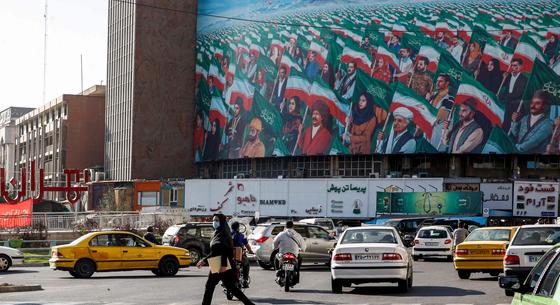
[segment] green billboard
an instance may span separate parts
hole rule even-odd
[[[381,192],[377,192],[377,214],[402,214],[425,215],[481,215],[481,192],[399,192],[395,193]]]

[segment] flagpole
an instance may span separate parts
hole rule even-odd
[[[447,121],[449,121],[448,130],[447,128],[445,136],[447,136],[447,134],[449,131],[449,129],[451,126],[454,110],[456,106],[457,105],[453,105],[450,112],[447,117]],[[442,131],[442,135],[438,144],[437,150],[439,153],[439,150],[443,141],[444,136],[443,129]]]
[[[370,76],[373,77],[374,71],[376,67],[376,65],[378,61],[378,59],[376,58],[373,64],[373,66],[370,73]]]
[[[499,88],[497,92],[496,91],[496,95],[500,95],[499,94],[504,84],[507,77],[507,76],[503,78]],[[506,74],[507,74],[511,73],[509,72],[511,67],[511,62],[509,66],[508,67],[508,71],[507,69]]]
[[[298,136],[296,140],[296,142],[293,149],[292,155],[295,155],[295,152],[297,148],[301,135],[301,132],[298,132]],[[308,112],[309,106],[306,106],[306,109],[304,113],[303,119],[301,125],[302,123],[302,131],[303,129],[303,125]]]
[[[279,70],[281,69],[278,69],[278,71],[277,75],[275,79],[274,85],[271,96],[269,99],[269,104],[273,103],[272,102],[272,98],[273,100],[274,94],[276,92],[274,92],[278,83],[279,75]],[[279,88],[278,90],[280,90]]]
[[[412,83],[413,77],[415,74],[415,69],[414,67],[412,74],[411,72],[410,78],[408,82],[408,87],[410,88]]]
[[[347,117],[347,121],[345,123],[345,127],[344,134],[348,133],[349,125],[349,121],[350,121]],[[350,105],[350,116],[351,116],[353,104],[353,100]]]
[[[519,104],[516,111],[518,113],[520,112],[523,104],[524,100],[522,99]],[[510,136],[512,132],[512,128],[510,123],[510,129],[509,127],[508,134],[506,135]],[[518,120],[520,119],[522,118],[518,118]]]
[[[382,127],[382,132],[386,133],[385,132],[386,128],[388,124],[389,118],[389,117],[391,114],[389,113],[385,121],[383,128]],[[382,140],[377,139],[376,150],[379,146],[380,147]],[[382,153],[384,152],[379,152]]]

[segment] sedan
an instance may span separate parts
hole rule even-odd
[[[18,250],[13,248],[0,246],[0,272],[4,272],[8,270],[11,266],[23,264],[24,256],[22,252]]]
[[[187,250],[175,247],[156,245],[132,233],[113,231],[88,233],[67,245],[52,247],[52,256],[49,262],[51,269],[67,271],[73,276],[79,278],[90,278],[94,272],[136,270],[150,270],[157,276],[174,276],[181,267],[188,267],[191,263],[191,257]]]
[[[349,287],[353,284],[358,284],[384,282],[398,283],[399,291],[405,292],[412,287],[413,277],[413,264],[412,259],[395,228],[384,226],[377,226],[373,227],[357,227],[347,229],[340,238],[333,252],[331,267],[332,293],[341,293],[343,287]]]

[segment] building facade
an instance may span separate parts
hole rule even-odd
[[[33,108],[9,107],[0,113],[0,167],[4,168],[6,172],[6,176],[8,180],[14,175],[15,149],[17,131],[16,123],[16,119],[33,110]]]
[[[191,176],[194,166],[191,158],[194,84],[194,73],[195,15],[183,13],[196,11],[196,1],[156,1],[143,0],[133,3],[118,1],[109,1],[109,9],[107,86],[105,130],[105,169],[107,178],[117,180],[173,178]],[[154,9],[155,6],[167,9]]]
[[[96,85],[86,90],[79,95],[72,95],[66,94],[18,118],[15,122],[17,133],[15,144],[15,159],[13,166],[16,174],[21,173],[21,169],[25,168],[29,171],[32,161],[36,161],[36,169],[42,168],[45,172],[45,185],[50,186],[65,184],[67,180],[62,170],[69,169],[101,168],[103,165],[104,149],[105,87]],[[65,194],[47,194],[45,199],[64,200]]]

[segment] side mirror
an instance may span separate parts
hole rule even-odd
[[[520,280],[517,276],[500,276],[499,279],[499,284],[500,288],[511,290],[515,292],[522,292],[523,288],[523,286]]]

